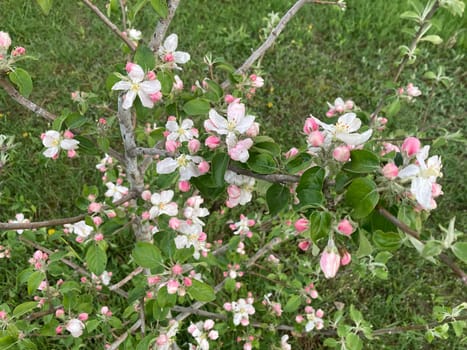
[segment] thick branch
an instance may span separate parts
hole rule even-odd
[[[137,50],[136,49],[136,45],[127,37],[127,35],[120,31],[117,26],[110,21],[105,15],[105,14],[100,11],[98,7],[93,4],[90,0],[82,0],[107,26],[112,30],[112,32],[116,34],[120,39],[124,41],[127,46],[133,51]]]
[[[419,241],[421,241],[419,237],[419,233],[415,231],[399,220],[395,217],[389,212],[385,209],[379,206],[378,212],[384,217],[404,232],[411,236]],[[455,264],[453,260],[447,255],[443,253],[438,255],[439,260],[440,260],[450,268],[462,281],[467,286],[467,274]]]
[[[135,147],[127,152],[133,156],[140,155],[157,155],[166,156],[170,155],[170,153],[162,149],[156,147],[148,148],[139,147]]]
[[[278,174],[258,174],[246,169],[236,167],[233,165],[229,165],[229,170],[241,175],[244,175],[262,180],[274,183],[296,183],[300,181],[300,177],[296,175]]]
[[[0,85],[12,99],[27,109],[40,116],[46,119],[51,121],[56,120],[57,116],[49,112],[21,95],[14,87],[11,83],[4,79],[0,78]]]
[[[0,222],[0,230],[28,230],[41,228],[45,227],[62,226],[66,224],[70,224],[78,222],[85,219],[86,214],[82,214],[77,216],[66,218],[55,219],[43,221],[26,223],[4,223]],[[115,205],[119,205],[124,203],[136,197],[136,193],[131,192],[118,201],[113,204]]]
[[[166,34],[168,28],[174,16],[178,6],[179,6],[180,0],[169,0],[168,5],[168,14],[166,18],[160,19],[154,31],[153,36],[148,46],[153,52],[157,52],[159,49]]]

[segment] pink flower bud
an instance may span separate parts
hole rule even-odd
[[[163,60],[166,62],[172,62],[174,61],[174,57],[172,53],[168,53],[164,56]]]
[[[103,223],[103,219],[99,216],[94,217],[92,218],[93,222],[97,227],[101,225]],[[95,239],[97,240],[97,234]]]
[[[58,335],[62,333],[63,331],[63,326],[60,326],[60,325],[55,328],[55,333]]]
[[[300,324],[301,323],[305,320],[304,319],[302,315],[298,315],[295,317],[295,321]]]
[[[415,137],[409,137],[404,140],[404,141],[401,147],[401,150],[406,153],[409,157],[416,154],[420,150],[421,144],[419,140]]]
[[[250,137],[256,137],[259,133],[259,123],[255,122],[254,122],[246,132],[246,135]]]
[[[107,123],[106,119],[104,118],[99,118],[98,123],[102,125],[106,125]]]
[[[211,149],[214,149],[220,146],[220,144],[221,140],[216,136],[210,136],[206,139],[205,144],[206,146]]]
[[[394,180],[398,175],[398,167],[393,163],[388,163],[382,168],[382,172],[383,176],[390,180]]]
[[[352,225],[349,220],[345,219],[344,219],[340,221],[337,228],[339,232],[347,236],[350,236],[354,231],[354,229]]]
[[[320,267],[324,274],[325,278],[329,279],[335,277],[340,266],[340,256],[332,238],[330,238],[327,246],[322,253],[320,260]]]
[[[318,309],[316,312],[316,316],[320,318],[322,318],[324,315],[324,313],[322,309]]]
[[[313,299],[319,298],[317,297],[319,296],[317,291],[314,289],[310,291],[310,297]]]
[[[181,265],[177,264],[172,267],[172,273],[176,275],[182,274],[183,273],[183,269]]]
[[[338,161],[341,162],[347,162],[350,158],[350,151],[348,147],[346,146],[337,146],[333,151],[333,158]]]
[[[229,104],[235,101],[236,100],[235,97],[230,94],[228,94],[224,97],[224,101]]]
[[[285,153],[286,160],[287,159],[289,159],[293,157],[299,153],[299,150],[297,148],[293,147],[290,150]]]
[[[184,277],[183,280],[183,284],[187,287],[193,286],[192,285],[192,279],[188,277]]]
[[[156,284],[160,282],[161,280],[160,276],[148,276],[147,279],[148,285],[150,285],[151,286]]]
[[[334,117],[336,113],[336,109],[334,108],[329,109],[326,113],[326,115],[329,119],[330,118]]]
[[[154,71],[150,71],[148,72],[147,72],[146,76],[147,80],[150,80],[151,81],[156,79],[156,75]]]
[[[59,318],[63,317],[65,313],[64,309],[58,309],[55,311],[55,315],[58,319]]]
[[[167,344],[169,340],[166,334],[162,334],[158,336],[156,340],[156,344],[160,346]]]
[[[172,140],[169,140],[165,142],[165,147],[168,152],[172,153],[176,152],[177,148],[181,145],[176,141]]]
[[[169,221],[169,227],[174,230],[177,230],[180,226],[180,220],[174,217],[172,217]]]
[[[17,56],[21,56],[25,54],[26,53],[26,49],[23,47],[16,47],[13,51],[12,49],[11,55],[16,57]]]
[[[74,136],[74,134],[69,130],[65,130],[63,135],[64,137],[64,138],[68,139],[72,139]]]
[[[203,161],[199,164],[198,165],[198,169],[202,175],[203,174],[204,174],[208,172],[210,168],[210,166],[208,162],[207,161]]]
[[[108,218],[115,218],[117,215],[115,211],[113,210],[109,210],[104,213],[106,214]]]
[[[315,119],[312,117],[310,117],[305,120],[305,124],[304,125],[303,130],[305,134],[310,135],[311,132],[316,131],[319,129],[319,126]]]
[[[68,158],[72,158],[76,157],[77,154],[75,150],[68,150],[67,153]]]
[[[127,73],[130,73],[134,67],[135,65],[135,64],[131,62],[127,62],[126,66],[125,67],[125,71],[126,69]]]
[[[232,304],[230,303],[224,303],[223,308],[227,311],[232,311]]]
[[[352,110],[354,107],[354,102],[351,100],[346,100],[344,104],[345,109],[348,110]]]
[[[148,190],[146,190],[141,193],[141,195],[142,199],[146,201],[149,201],[152,195],[150,191]]]
[[[104,239],[104,235],[101,233],[99,233],[94,236],[94,240],[97,242],[102,241]]]
[[[314,312],[314,311],[313,307],[309,306],[306,306],[305,309],[305,313],[309,314]]]
[[[173,294],[177,293],[177,291],[179,287],[179,282],[176,280],[169,280],[167,283],[167,290],[168,294]]]
[[[182,192],[188,192],[190,190],[191,186],[189,181],[179,181],[178,186],[179,190]]]
[[[443,194],[442,187],[437,183],[433,183],[432,186],[432,197],[435,198]]]
[[[102,204],[97,202],[93,202],[89,204],[88,208],[88,212],[91,213],[99,213],[102,208]]]
[[[151,100],[151,101],[155,103],[160,101],[162,98],[162,93],[159,91],[156,92],[152,94],[149,94],[149,96]]]
[[[318,147],[322,145],[324,141],[324,135],[319,131],[312,131],[309,135],[307,139],[308,143],[309,144],[314,147]]]
[[[344,252],[341,257],[341,261],[340,262],[341,266],[344,266],[348,265],[351,261],[351,255],[348,251],[344,251]]]
[[[193,139],[188,142],[188,148],[191,154],[197,153],[200,148],[200,141],[196,139]]]
[[[78,319],[81,321],[86,321],[88,318],[88,314],[86,313],[81,313],[78,315]]]
[[[306,241],[303,241],[299,242],[298,246],[302,251],[306,251],[308,250],[310,246],[310,242],[305,240]]]
[[[295,222],[294,226],[297,232],[301,233],[309,229],[309,222],[308,220],[304,218],[300,218]]]

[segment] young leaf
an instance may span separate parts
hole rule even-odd
[[[280,184],[274,183],[267,191],[266,196],[266,200],[268,205],[269,211],[271,216],[273,216],[280,212],[282,209],[286,207],[289,201],[290,197],[290,192],[287,187]]]
[[[353,218],[358,219],[363,218],[369,215],[373,210],[376,206],[379,200],[379,193],[377,192],[376,185],[371,179],[365,178],[358,178],[353,180],[346,193],[345,198],[346,202],[353,210],[351,214]]]
[[[352,173],[369,173],[378,170],[380,166],[379,158],[373,153],[369,151],[363,150],[355,150],[351,152],[351,161],[347,163],[343,166],[343,170]]]
[[[17,67],[14,71],[10,72],[8,76],[11,81],[18,87],[20,94],[24,96],[24,97],[28,97],[32,91],[33,87],[32,79],[31,78],[28,72],[23,69]]]
[[[305,171],[301,177],[296,192],[298,197],[300,201],[299,208],[308,207],[318,206],[322,204],[324,200],[324,196],[322,192],[322,188],[324,179],[324,169],[316,166],[312,168]]]
[[[40,284],[45,278],[45,274],[41,271],[34,271],[29,277],[27,282],[28,290],[28,294],[30,295],[34,293],[36,291]]]
[[[225,153],[219,153],[214,156],[214,157],[211,163],[211,167],[215,184],[220,187],[224,184],[224,177],[229,161],[229,156]]]
[[[168,13],[168,9],[166,0],[151,0],[151,4],[153,8],[160,17],[165,18],[167,17]]]
[[[331,214],[327,212],[319,211],[314,211],[310,216],[310,237],[315,244],[320,238],[327,237],[330,231],[332,218]]]
[[[284,312],[286,312],[291,313],[296,311],[300,307],[301,301],[301,297],[298,295],[292,295],[288,301],[287,302],[284,308]]]
[[[187,290],[191,297],[196,300],[202,302],[209,302],[215,300],[216,298],[213,288],[207,284],[199,281],[195,279],[192,279],[192,284]]]
[[[159,248],[152,244],[147,242],[138,242],[133,250],[132,255],[135,262],[139,265],[145,268],[154,268],[159,267],[162,262],[161,252],[160,252]]]
[[[100,275],[104,272],[107,262],[107,257],[106,252],[97,245],[91,244],[88,249],[85,258],[88,269],[96,275]]]
[[[187,102],[183,107],[183,109],[187,115],[193,115],[191,116],[201,115],[205,115],[209,112],[210,108],[210,106],[209,102],[203,99],[199,98],[195,98]]]
[[[134,59],[135,63],[136,63],[142,67],[144,71],[149,71],[154,69],[155,65],[155,59],[154,54],[151,49],[150,49],[146,46],[142,45],[137,48]]]
[[[277,169],[274,159],[270,154],[266,153],[254,153],[250,155],[247,163],[250,169],[257,173],[262,174],[269,174],[274,173]]]
[[[461,260],[465,263],[467,263],[467,242],[458,242],[451,246],[451,249],[455,256]]]

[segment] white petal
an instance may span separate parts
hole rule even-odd
[[[231,120],[238,121],[240,120],[244,117],[245,113],[245,105],[242,103],[231,103],[228,107],[227,112],[227,116],[229,121],[233,121]]]
[[[63,149],[68,150],[73,150],[78,148],[79,141],[72,139],[63,139],[60,144]]]
[[[131,86],[131,83],[127,81],[120,81],[118,82],[112,86],[112,90],[123,90],[125,91],[130,90]]]
[[[209,128],[208,131],[215,131],[220,134],[226,134],[228,133],[227,129],[228,123],[226,119],[221,116],[213,109],[212,108],[209,112],[209,120],[211,121],[211,125],[209,125],[214,127]],[[206,124],[205,122],[205,126],[206,128]]]
[[[172,190],[168,190],[166,191],[162,191],[161,194],[161,202],[164,203],[169,203],[172,199],[174,195],[174,192]]]
[[[165,50],[168,52],[174,52],[176,49],[178,45],[178,36],[175,34],[170,34],[165,40],[163,45]]]
[[[165,126],[167,130],[173,133],[178,132],[179,126],[177,122],[175,121],[168,121]]]
[[[185,52],[180,51],[176,51],[174,54],[174,58],[175,62],[180,64],[184,64],[190,60],[190,54],[189,54]]]
[[[432,189],[432,182],[428,179],[417,177],[412,180],[411,187],[411,192],[415,197],[418,203],[425,209],[431,209]]]
[[[149,96],[149,95],[141,90],[139,90],[138,93],[138,95],[140,99],[143,106],[147,108],[153,108],[154,104],[154,103]]]
[[[149,94],[153,94],[161,90],[161,83],[157,80],[154,80],[150,81],[144,81],[140,84],[140,88],[144,93]]]
[[[236,130],[241,133],[243,134],[245,132],[253,125],[255,118],[255,117],[251,115],[248,115],[240,119],[236,127]]]
[[[187,130],[192,128],[193,126],[194,125],[192,120],[190,119],[184,119],[182,122],[181,126],[182,128]]]
[[[420,170],[420,169],[417,165],[411,164],[405,168],[399,171],[398,176],[398,177],[402,179],[416,176],[419,174]]]
[[[346,133],[338,133],[334,136],[338,139],[342,141],[348,145],[359,145],[364,143],[370,138],[372,134],[372,130],[370,129],[365,132],[361,134],[355,133],[350,134]]]
[[[55,144],[60,138],[60,133],[54,130],[50,130],[45,133],[45,137],[43,138],[42,142],[45,147],[52,147],[56,146]]]
[[[43,152],[43,154],[45,157],[52,158],[57,154],[59,150],[58,147],[51,147],[49,148]]]
[[[123,109],[127,109],[131,108],[136,97],[136,93],[132,90],[129,90],[126,94],[122,105]]]
[[[178,165],[177,161],[171,158],[166,158],[158,163],[157,164],[157,168],[156,166],[157,173],[162,174],[168,174],[173,172],[177,169]]]
[[[137,83],[142,82],[145,76],[144,72],[141,66],[134,64],[131,69],[131,70],[128,74],[128,75],[132,81],[132,82]]]
[[[341,123],[348,125],[350,125],[356,118],[356,114],[354,113],[347,113],[338,118],[338,122]]]
[[[177,249],[180,249],[185,248],[188,242],[187,237],[183,235],[179,235],[174,239],[175,243]]]

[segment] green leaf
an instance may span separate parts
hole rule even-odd
[[[27,282],[28,292],[29,295],[33,294],[37,289],[42,281],[46,278],[44,272],[40,271],[34,271],[29,277]]]
[[[214,81],[207,79],[205,81],[208,85],[208,91],[204,96],[210,100],[214,102],[217,102],[223,95],[223,91],[220,85],[218,84]]]
[[[406,11],[400,15],[400,18],[405,19],[409,19],[414,20],[418,22],[420,20],[420,16],[415,12],[413,11]]]
[[[451,323],[451,324],[456,336],[459,337],[460,337],[464,334],[463,329],[467,327],[467,323],[464,321],[455,321]]]
[[[157,73],[157,78],[160,82],[161,84],[161,90],[164,95],[166,95],[170,93],[172,89],[173,85],[173,79],[172,75],[168,72],[164,71]]]
[[[328,212],[318,211],[314,211],[310,216],[309,221],[310,219],[310,237],[315,243],[322,238],[328,236],[331,229],[332,215]]]
[[[153,340],[154,338],[155,340],[155,336],[154,334],[150,334],[143,338],[137,345],[135,350],[146,350],[150,349],[150,346]]]
[[[273,156],[279,156],[280,154],[280,147],[277,143],[273,142],[260,142],[259,143],[257,139],[255,139],[255,143],[251,150],[253,150],[259,153],[267,153]]]
[[[224,176],[229,163],[230,157],[225,153],[219,153],[214,156],[214,157],[211,162],[211,167],[215,184],[219,187],[224,185]]]
[[[48,15],[53,4],[53,0],[36,0],[42,11],[45,15]]]
[[[8,76],[11,81],[12,82],[18,87],[20,94],[24,96],[24,97],[28,97],[32,91],[33,87],[32,79],[31,78],[28,72],[23,69],[17,67],[14,71],[10,72]]]
[[[273,157],[267,153],[254,153],[249,155],[250,156],[247,162],[248,167],[255,172],[261,174],[270,174],[274,173],[277,169],[276,164]]]
[[[446,9],[453,15],[462,17],[465,7],[465,3],[461,0],[445,0],[441,2],[441,7],[447,8]]]
[[[205,115],[209,112],[210,108],[210,105],[208,101],[204,99],[200,98],[196,98],[191,100],[184,104],[183,109],[187,115],[195,116],[198,115]]]
[[[165,18],[167,17],[168,13],[168,9],[166,0],[151,0],[151,4],[153,8],[160,17]]]
[[[361,229],[357,232],[359,232],[359,247],[355,255],[359,258],[370,255],[373,249],[365,234],[364,230]]]
[[[79,151],[83,152],[84,154],[93,155],[101,155],[101,152],[92,141],[87,138],[83,136],[78,135],[73,138],[79,141]]]
[[[352,150],[351,153],[351,161],[347,163],[343,166],[343,170],[352,173],[367,173],[379,170],[380,166],[379,158],[373,153],[369,151],[363,150]]]
[[[435,45],[438,45],[442,43],[443,41],[443,40],[440,36],[436,35],[428,35],[419,40],[422,41],[427,41]]]
[[[164,308],[167,307],[172,307],[176,304],[177,298],[177,294],[169,294],[166,286],[165,286],[160,289],[159,290],[157,294],[157,301],[158,305]]]
[[[364,218],[370,214],[376,206],[379,200],[379,194],[377,191],[376,184],[371,180],[367,178],[358,178],[353,180],[351,184],[345,194],[345,200],[348,205],[352,208],[351,216],[356,219]]]
[[[451,249],[455,256],[461,260],[465,263],[467,263],[467,242],[458,242],[451,246]]]
[[[323,344],[324,344],[324,346],[332,348],[336,348],[339,344],[337,340],[332,338],[326,338]]]
[[[363,317],[361,312],[355,308],[353,304],[352,304],[349,311],[351,319],[357,324],[361,323],[363,321]]]
[[[287,187],[276,183],[269,187],[266,193],[266,200],[268,205],[269,211],[271,216],[274,216],[287,206],[289,202],[290,198],[290,191]]]
[[[391,251],[396,250],[400,247],[402,243],[401,238],[399,234],[394,232],[384,232],[380,230],[375,230],[377,231],[373,232],[372,239],[374,244],[378,249]]]
[[[384,251],[380,252],[375,256],[375,262],[378,263],[382,264],[386,264],[389,259],[393,256],[390,252]]]
[[[151,49],[144,45],[140,45],[137,49],[135,54],[134,61],[143,68],[144,71],[150,71],[154,69],[155,65],[155,59],[154,54]]]
[[[324,202],[324,196],[322,192],[322,188],[324,180],[324,176],[325,172],[322,168],[316,166],[304,172],[300,179],[299,183],[296,190],[297,196],[299,198],[300,202],[298,206],[300,208],[308,207],[319,206]]]
[[[216,296],[212,287],[205,283],[199,281],[195,279],[192,279],[192,284],[191,286],[187,288],[187,291],[193,299],[194,299],[201,302],[208,302],[212,301],[216,299]]]
[[[31,301],[33,302],[26,302],[19,305],[13,310],[13,317],[18,318],[27,313],[31,311],[36,308],[38,304],[36,301]]]
[[[388,118],[392,118],[398,114],[401,108],[401,103],[399,99],[397,97],[391,104],[384,108],[385,113],[386,111],[386,115]]]
[[[299,153],[294,157],[288,160],[286,164],[286,169],[289,173],[294,174],[307,168],[308,168],[311,162],[312,157],[310,154],[306,153]]]
[[[439,255],[442,251],[443,250],[443,246],[441,242],[439,241],[433,240],[429,240],[431,241],[427,241],[423,248],[422,253],[421,253],[423,257],[431,257]]]
[[[345,344],[346,344],[348,349],[351,350],[361,350],[363,347],[363,343],[360,337],[357,335],[353,333],[348,333],[345,339]]]
[[[161,253],[158,247],[150,243],[146,242],[138,242],[133,250],[132,255],[135,262],[139,265],[145,268],[154,268],[158,267],[162,264],[162,260]]]
[[[107,262],[107,256],[105,251],[95,244],[91,244],[88,249],[85,258],[88,269],[96,275],[100,275],[104,272]]]
[[[298,295],[292,295],[287,302],[284,308],[284,312],[292,313],[296,311],[300,307],[301,303],[301,297]]]

